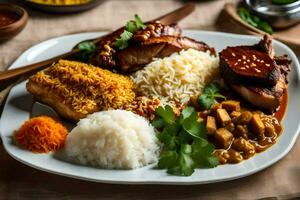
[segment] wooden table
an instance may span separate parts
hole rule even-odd
[[[118,185],[94,183],[72,179],[39,171],[24,165],[16,161],[8,155],[0,143],[0,200],[13,199],[41,199],[45,200],[60,199],[68,200],[85,199],[231,199],[258,199],[268,197],[275,197],[269,199],[285,199],[288,197],[300,196],[300,166],[298,162],[300,150],[300,141],[298,140],[291,152],[281,161],[267,169],[248,177],[233,181],[215,184],[191,186],[171,186],[149,185]],[[155,17],[179,7],[184,1],[160,0],[110,0],[104,2],[98,7],[90,11],[78,14],[66,15],[58,15],[44,14],[36,11],[30,10],[30,20],[27,26],[23,32],[12,40],[0,44],[0,70],[3,70],[19,56],[24,50],[37,43],[50,38],[71,33],[98,30],[109,30],[114,29],[122,25],[128,20],[132,18],[133,14],[138,13],[143,19],[147,20]],[[191,16],[182,21],[181,26],[184,28],[203,30],[221,31],[239,33],[245,33],[241,28],[229,20],[227,16],[221,12],[223,6],[226,1],[207,1],[197,3],[197,9]],[[297,54],[300,55],[300,47],[293,47]]]

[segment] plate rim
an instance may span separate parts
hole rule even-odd
[[[277,156],[270,161],[265,163],[260,166],[241,175],[233,177],[229,177],[218,179],[213,179],[206,181],[200,181],[195,180],[191,181],[169,181],[155,180],[157,181],[149,180],[129,180],[131,181],[121,180],[116,181],[114,180],[106,180],[93,178],[83,177],[78,175],[68,174],[51,170],[46,169],[35,165],[27,161],[21,159],[15,155],[11,153],[7,146],[6,142],[4,142],[4,136],[1,131],[3,129],[0,129],[0,135],[3,142],[3,145],[7,153],[16,160],[26,165],[36,169],[50,173],[72,178],[88,181],[105,183],[122,184],[150,184],[173,185],[194,185],[221,182],[238,179],[244,177],[248,176],[264,169],[276,163],[280,160],[285,157],[294,146],[297,139],[300,133],[300,123],[298,123],[298,127],[296,133],[292,135],[288,146]],[[70,37],[79,36],[93,34],[104,34],[108,32],[86,32],[84,33],[80,33],[61,36],[49,39],[41,42],[31,47],[25,51],[11,64],[9,68],[18,68],[14,66],[20,58],[30,52],[39,45],[42,45],[52,40],[63,39]],[[185,33],[189,32],[195,34],[199,33],[206,34],[212,33],[217,35],[221,35],[242,36],[250,38],[260,38],[255,36],[236,34],[219,32],[191,30],[188,29],[183,31]],[[274,40],[274,41],[282,46],[289,51],[289,54],[293,56],[293,60],[296,61],[295,66],[295,71],[297,78],[300,78],[300,66],[299,61],[297,57],[293,51],[286,45],[281,42]],[[0,120],[0,128],[2,127],[1,123],[3,115],[1,115]],[[5,107],[7,103],[6,101]]]

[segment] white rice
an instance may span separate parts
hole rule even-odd
[[[75,128],[70,133],[67,138],[65,147],[66,155],[72,160],[84,164],[88,164],[99,167],[106,168],[119,168],[128,169],[141,167],[157,161],[159,153],[159,147],[154,129],[146,119],[129,111],[121,110],[112,110],[93,113],[86,118],[80,120]]]
[[[150,63],[143,69],[134,73],[131,77],[137,86],[137,90],[138,94],[146,96],[156,96],[164,102],[174,101],[174,102],[182,104],[186,103],[190,98],[192,96],[201,94],[202,90],[208,83],[217,78],[218,75],[219,59],[208,52],[203,52],[192,49],[184,50],[179,53],[175,53],[168,57],[162,59],[158,59]]]

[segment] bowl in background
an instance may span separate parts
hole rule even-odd
[[[12,15],[16,16],[16,21],[15,19],[12,23],[2,26],[0,26],[0,41],[2,41],[7,40],[12,38],[18,34],[23,30],[27,23],[28,19],[28,14],[25,9],[19,6],[13,4],[7,3],[0,3],[0,14],[6,13]]]

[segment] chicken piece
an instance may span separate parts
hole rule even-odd
[[[74,121],[78,121],[91,113],[98,111],[110,109],[117,109],[129,104],[134,101],[135,95],[133,91],[134,87],[132,80],[125,76],[113,73],[107,70],[81,63],[72,61],[60,60],[59,62],[44,70],[39,72],[31,77],[30,78],[26,86],[28,91],[32,94],[35,99],[49,105],[53,108],[63,117]]]
[[[283,92],[287,87],[287,76],[290,70],[291,60],[286,56],[274,56],[271,37],[265,36],[258,44],[251,46],[246,46],[228,47],[220,53],[220,72],[226,83],[238,94],[251,104],[260,109],[262,109],[270,113],[274,113],[279,106],[282,99]]]
[[[240,114],[242,115],[239,115],[239,116],[232,119],[233,123],[237,125],[246,125],[251,121],[252,117],[252,113],[249,111],[245,111]]]
[[[223,101],[222,104],[222,108],[223,108],[228,112],[230,113],[234,111],[240,111],[240,103],[239,101],[229,100],[225,100],[227,101]]]
[[[215,132],[217,128],[216,122],[215,118],[211,116],[207,116],[206,127],[207,131],[209,135],[213,135]]]
[[[231,122],[231,119],[229,115],[225,109],[217,109],[216,113],[216,117],[218,121],[219,124],[223,127],[224,127]]]
[[[284,80],[280,79],[275,86],[270,88],[254,86],[233,85],[230,86],[247,101],[258,108],[262,109],[268,112],[268,113],[272,113],[276,111],[276,110],[279,106],[282,99],[282,97],[283,93],[287,86]]]
[[[202,42],[199,42],[189,38],[181,36],[181,30],[175,25],[167,26],[157,22],[146,23],[147,26],[145,30],[140,30],[134,33],[128,44],[130,45],[124,49],[118,49],[115,45],[116,41],[124,30],[124,28],[118,30],[104,37],[97,45],[97,53],[90,59],[91,63],[108,69],[112,71],[115,70],[122,73],[128,73],[136,71],[142,68],[147,64],[153,61],[153,58],[162,58],[185,49],[185,50],[191,48],[201,51],[209,51],[212,55],[216,55],[215,50]]]
[[[220,128],[218,129],[217,129],[214,135],[215,139],[220,143],[221,146],[222,144],[222,148],[227,149],[230,145],[232,141],[233,137],[233,134],[226,129],[224,128]]]
[[[139,45],[131,46],[127,48],[116,53],[116,60],[117,66],[120,66],[122,68],[118,71],[125,72],[133,72],[144,67],[147,64],[153,61],[153,58],[163,58],[169,56],[174,53],[182,50],[186,50],[192,48],[201,51],[209,51],[210,49],[205,43],[199,42],[192,39],[186,37],[168,36],[162,36],[160,37],[149,38]]]
[[[248,155],[247,158],[250,155],[254,155],[255,153],[255,147],[248,141],[242,137],[238,137],[240,138],[235,139],[232,144],[232,148],[233,148],[238,151],[243,152]]]
[[[255,113],[254,113],[251,120],[249,124],[249,128],[250,128],[252,132],[258,136],[260,137],[258,138],[263,138],[265,131],[265,126],[261,119],[259,114]]]
[[[269,123],[265,123],[265,136],[270,137],[275,137],[276,135],[276,131],[274,125]]]
[[[233,132],[235,130],[235,126],[234,123],[230,122],[230,123],[225,126],[225,127],[228,131]]]
[[[235,111],[234,111],[230,113],[230,117],[233,118],[237,117],[241,115],[241,112]]]
[[[218,108],[219,109],[222,109],[222,104],[218,103],[216,103],[212,105],[210,109],[210,114],[216,117],[217,113]]]
[[[236,137],[242,137],[246,139],[248,139],[248,129],[246,125],[237,125],[235,129],[234,134]]]
[[[228,157],[227,162],[230,163],[238,163],[242,161],[243,160],[243,156],[238,152],[233,149],[230,149],[226,152],[228,153]]]

